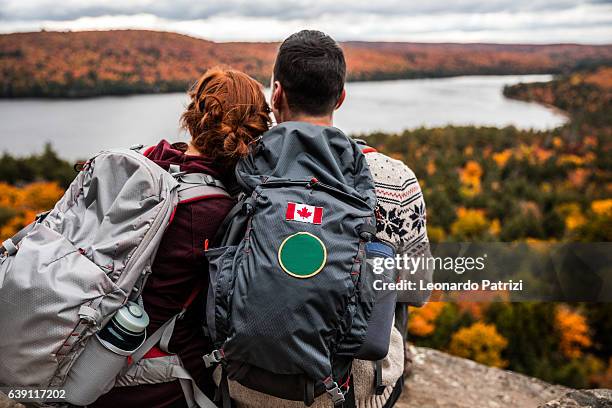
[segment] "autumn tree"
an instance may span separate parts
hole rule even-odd
[[[501,354],[508,344],[508,341],[499,333],[494,325],[477,322],[471,326],[460,330],[453,334],[449,349],[450,353],[461,357],[468,358],[480,363],[496,367],[504,367],[509,363],[501,358]]]

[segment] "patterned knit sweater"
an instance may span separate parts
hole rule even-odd
[[[417,179],[413,171],[400,161],[392,159],[385,155],[366,149],[366,158],[375,182],[377,201],[377,217],[378,229],[377,238],[392,244],[398,249],[398,253],[409,252],[413,254],[427,248],[426,215],[425,202]]]
[[[393,245],[399,254],[407,254],[417,256],[421,254],[429,255],[429,247],[426,229],[426,212],[424,199],[415,174],[403,163],[368,148],[365,152],[367,161],[375,183],[377,199],[377,238]],[[382,395],[375,395],[374,390],[374,367],[372,361],[355,360],[352,369],[356,403],[358,408],[382,408],[390,396],[394,385],[404,372],[404,340],[402,334],[394,327],[391,333],[389,352],[382,364],[382,382],[386,387]],[[302,402],[283,400],[249,389],[234,381],[229,381],[230,394],[239,408],[294,408],[305,407]],[[316,399],[311,408],[330,408],[334,406],[327,395],[323,394]],[[427,298],[417,299],[410,303],[422,304]],[[431,272],[424,271],[420,274],[428,274],[425,279],[431,280]],[[215,377],[217,384],[220,379],[220,372],[217,371]]]

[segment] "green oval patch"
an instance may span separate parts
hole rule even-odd
[[[321,240],[313,234],[306,232],[299,232],[286,238],[279,247],[278,253],[278,257],[281,268],[289,275],[299,278],[309,278],[319,273],[323,268],[325,264],[327,256],[326,248]]]

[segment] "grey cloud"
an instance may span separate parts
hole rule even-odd
[[[420,15],[506,13],[554,11],[570,9],[582,4],[610,4],[611,0],[462,0],[428,1],[419,2],[402,0],[379,0],[375,2],[357,2],[349,0],[328,0],[318,1],[290,0],[284,1],[262,0],[257,1],[235,0],[210,1],[174,0],[162,0],[154,1],[146,0],[126,1],[108,0],[66,1],[59,8],[57,2],[49,0],[1,0],[0,5],[0,19],[5,21],[62,20],[72,20],[82,17],[97,17],[105,15],[121,15],[152,14],[161,18],[173,20],[194,20],[226,15],[235,15],[247,17],[269,17],[274,19],[307,20],[315,19],[324,15],[344,14],[348,10],[353,14],[386,16],[391,15],[421,16]]]

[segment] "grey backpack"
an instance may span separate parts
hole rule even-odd
[[[374,347],[364,347],[376,296],[369,289],[374,276],[369,269],[367,246],[376,233],[374,184],[364,156],[355,142],[336,129],[295,122],[275,126],[263,136],[249,157],[239,162],[235,173],[244,195],[221,228],[220,247],[208,251],[210,282],[207,304],[207,328],[216,349],[204,358],[207,365],[222,363],[221,389],[224,400],[228,398],[227,379],[234,380],[247,387],[279,398],[312,404],[317,396],[327,392],[335,405],[344,404],[353,358],[379,360],[387,354],[393,311],[385,328],[380,327],[387,342]]]
[[[148,338],[132,357],[131,363],[118,378],[71,378],[82,374],[71,372],[75,362],[94,342],[90,341],[127,301],[139,302],[162,236],[179,202],[226,194],[219,182],[206,175],[180,173],[180,169],[171,169],[174,174],[166,171],[138,152],[126,149],[105,151],[88,160],[65,194],[50,212],[4,243],[0,251],[0,386],[62,387],[70,377],[76,389],[94,386],[97,392],[79,396],[79,401],[66,401],[80,405],[91,402],[114,386],[124,386],[153,381],[162,382],[180,379],[189,402],[205,406],[213,406],[196,387],[176,356],[170,355],[146,362],[142,358],[147,351],[158,344],[166,352],[176,316]],[[142,378],[147,367],[167,378]],[[105,361],[93,361],[81,366],[94,368]]]

